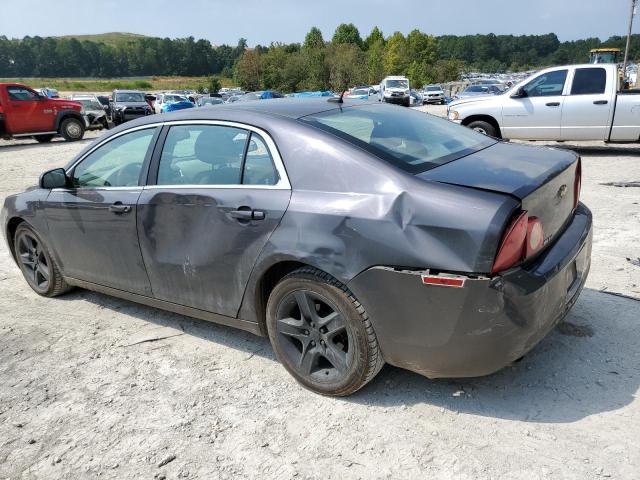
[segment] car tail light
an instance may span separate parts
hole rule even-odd
[[[544,239],[544,234],[543,230],[542,225],[539,219],[535,217],[530,217],[528,220],[528,225],[526,243],[526,251],[525,258],[528,258],[537,252],[542,248]]]
[[[577,208],[580,196],[581,186],[581,178],[582,174],[581,169],[581,159],[579,158],[577,163],[575,176],[574,183],[574,206],[573,204],[574,209]]]
[[[526,211],[520,214],[512,223],[507,230],[502,241],[491,272],[495,273],[511,267],[522,260],[525,249],[525,242],[527,237],[528,227],[528,215]]]

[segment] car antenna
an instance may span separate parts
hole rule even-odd
[[[331,102],[340,103],[340,104],[344,103],[343,101],[343,97],[346,91],[346,88],[343,88],[341,93],[339,97],[338,98],[334,97],[329,98],[328,101]]]

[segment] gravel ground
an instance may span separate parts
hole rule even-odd
[[[57,299],[40,298],[28,288],[4,245],[0,249],[0,478],[203,478],[460,478],[464,479],[609,478],[637,478],[640,470],[640,402],[637,396],[640,380],[640,242],[640,189],[601,185],[608,182],[640,181],[640,147],[592,144],[563,144],[561,148],[575,148],[583,157],[583,200],[594,212],[595,229],[592,270],[583,294],[566,320],[520,363],[487,377],[467,380],[432,380],[388,366],[365,389],[346,399],[323,398],[299,387],[275,359],[267,340],[239,331],[80,290]],[[0,198],[34,184],[41,171],[63,164],[89,140],[73,144],[56,141],[46,146],[30,141],[0,142]],[[428,107],[430,111],[442,114],[441,107]]]

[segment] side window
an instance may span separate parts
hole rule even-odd
[[[73,186],[77,188],[116,187],[129,187],[138,185],[143,164],[157,128],[149,128],[122,135],[101,146],[86,157],[75,168],[72,176]]]
[[[34,101],[38,99],[38,96],[32,91],[25,88],[17,87],[8,87],[7,92],[10,99],[14,101]]]
[[[157,185],[227,185],[241,183],[241,170],[242,160],[248,136],[248,131],[232,127],[214,125],[180,125],[171,127],[166,138],[160,160]]]
[[[279,181],[279,176],[268,148],[263,138],[259,135],[255,133],[251,133],[250,140],[244,165],[244,169],[242,183],[246,185],[274,185]]]
[[[523,87],[528,97],[558,96],[562,94],[567,75],[568,70],[559,70],[546,73],[537,77]]]
[[[600,94],[605,93],[606,81],[606,71],[602,68],[578,68],[575,72],[571,91],[571,95]]]

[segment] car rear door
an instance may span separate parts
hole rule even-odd
[[[504,101],[502,115],[502,133],[504,138],[515,139],[546,140],[556,140],[560,138],[562,113],[564,98],[563,93],[565,86],[568,70],[562,69],[544,73],[534,78],[521,88],[522,94],[518,96],[506,96]]]
[[[611,123],[611,113],[613,109],[612,100],[613,96],[610,92],[615,92],[616,88],[612,79],[608,78],[606,68],[593,66],[575,69],[569,94],[565,98],[562,111],[561,136],[562,140],[607,140]]]
[[[154,295],[158,299],[232,317],[236,316],[253,266],[264,245],[280,221],[289,203],[291,191],[281,158],[272,140],[264,131],[250,126],[227,122],[171,122],[165,126],[153,158],[149,181],[138,202],[138,226],[142,252]]]
[[[76,279],[151,297],[151,290],[141,253],[137,234],[136,217],[137,202],[142,190],[142,179],[146,178],[146,173],[154,144],[160,131],[160,127],[146,126],[126,131],[109,139],[92,150],[67,172],[72,182],[71,188],[53,189],[46,200],[45,207],[50,239],[61,263],[65,275]]]
[[[24,133],[53,131],[54,127],[55,113],[48,100],[39,96],[36,92],[23,86],[7,86],[7,93],[10,112],[7,119],[7,123],[11,132],[17,134]]]

